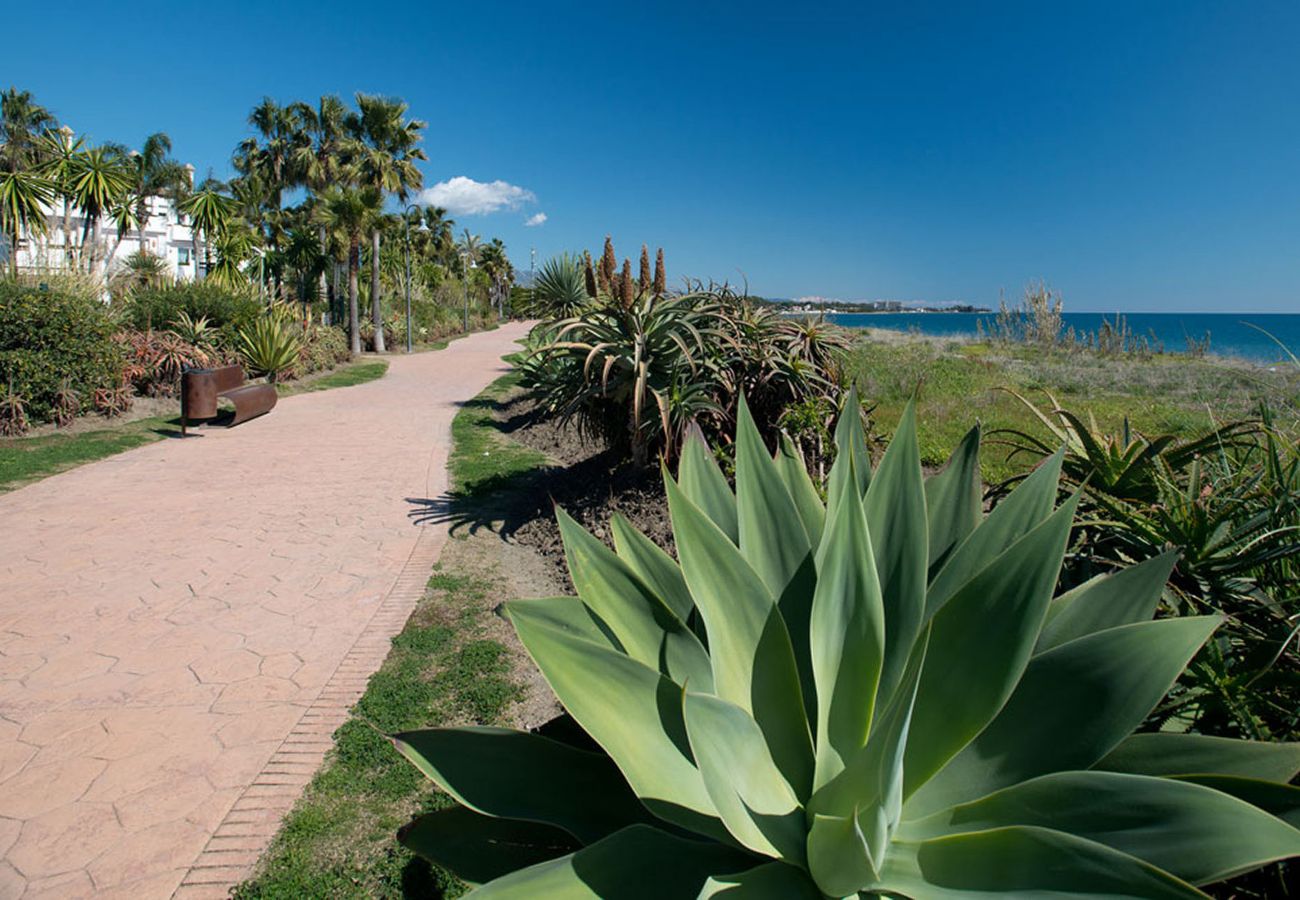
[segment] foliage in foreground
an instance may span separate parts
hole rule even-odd
[[[463,805],[420,817],[402,833],[403,843],[481,887],[475,896],[765,897],[1204,896],[1196,888],[1300,853],[1300,789],[1286,784],[1300,769],[1300,746],[1237,741],[1188,733],[1134,733],[1220,622],[1214,615],[1151,621],[1174,560],[1169,553],[1054,595],[1079,496],[1055,507],[1062,456],[1054,455],[986,516],[980,503],[978,430],[971,432],[941,473],[923,478],[911,409],[873,473],[858,418],[843,416],[825,508],[788,442],[771,457],[743,404],[738,424],[735,495],[699,440],[687,441],[678,481],[665,477],[680,565],[625,522],[614,521],[615,553],[560,513],[576,597],[511,602],[509,619],[578,728],[542,735],[479,726],[399,733],[396,747]]]

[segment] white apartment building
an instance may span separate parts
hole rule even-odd
[[[170,273],[178,280],[193,280],[201,263],[196,257],[193,235],[186,215],[177,211],[171,200],[152,197],[149,201],[149,215],[142,230],[136,227],[120,235],[112,218],[106,215],[99,221],[98,270],[109,274],[121,267],[130,256],[142,249],[164,260]],[[18,240],[17,261],[19,270],[38,271],[65,268],[77,259],[85,259],[87,248],[82,245],[85,219],[81,210],[74,206],[68,209],[66,230],[62,202],[57,202],[46,211],[47,235],[25,235]],[[0,259],[7,261],[9,248],[0,246]],[[65,235],[69,238],[73,254],[65,253]],[[84,236],[89,245],[94,239],[92,232]]]

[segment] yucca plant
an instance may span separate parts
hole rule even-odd
[[[519,636],[576,726],[547,735],[483,727],[444,728],[395,735],[396,747],[462,805],[416,819],[401,835],[405,845],[478,885],[474,897],[736,898],[1202,897],[1197,887],[1300,853],[1300,789],[1286,784],[1300,768],[1300,745],[1241,742],[1183,733],[1133,733],[1219,623],[1215,616],[1150,620],[1174,560],[1169,554],[1053,596],[1078,497],[1055,507],[1062,455],[1054,455],[985,516],[978,481],[979,431],[971,431],[940,474],[924,479],[911,408],[876,469],[871,471],[859,416],[842,416],[825,506],[788,443],[771,456],[743,403],[737,428],[735,494],[698,438],[687,440],[677,479],[664,476],[679,561],[620,519],[613,521],[614,551],[559,514],[576,597],[513,601],[506,610]]]
[[[29,430],[30,424],[27,412],[26,398],[21,394],[15,391],[12,377],[8,383],[6,392],[0,398],[0,436],[16,436],[24,434]]]
[[[272,384],[286,374],[291,373],[299,358],[300,340],[292,311],[272,310],[253,321],[249,326],[238,330],[236,344],[237,350],[254,375],[265,375]]]

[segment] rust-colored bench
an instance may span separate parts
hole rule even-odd
[[[181,388],[181,422],[183,435],[187,433],[187,425],[190,420],[205,420],[217,417],[217,399],[229,399],[235,406],[234,415],[228,423],[228,428],[269,412],[276,404],[278,396],[273,384],[246,384],[244,372],[240,366],[233,365],[210,369],[189,369],[183,372]]]

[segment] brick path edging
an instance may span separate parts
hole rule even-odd
[[[446,537],[440,529],[421,527],[417,542],[393,585],[329,680],[255,779],[237,799],[185,875],[173,896],[177,900],[202,900],[228,897],[231,889],[246,879],[333,745],[332,733],[348,719],[350,710],[365,691],[370,676],[379,669],[389,652],[392,638],[401,631],[423,594]]]

